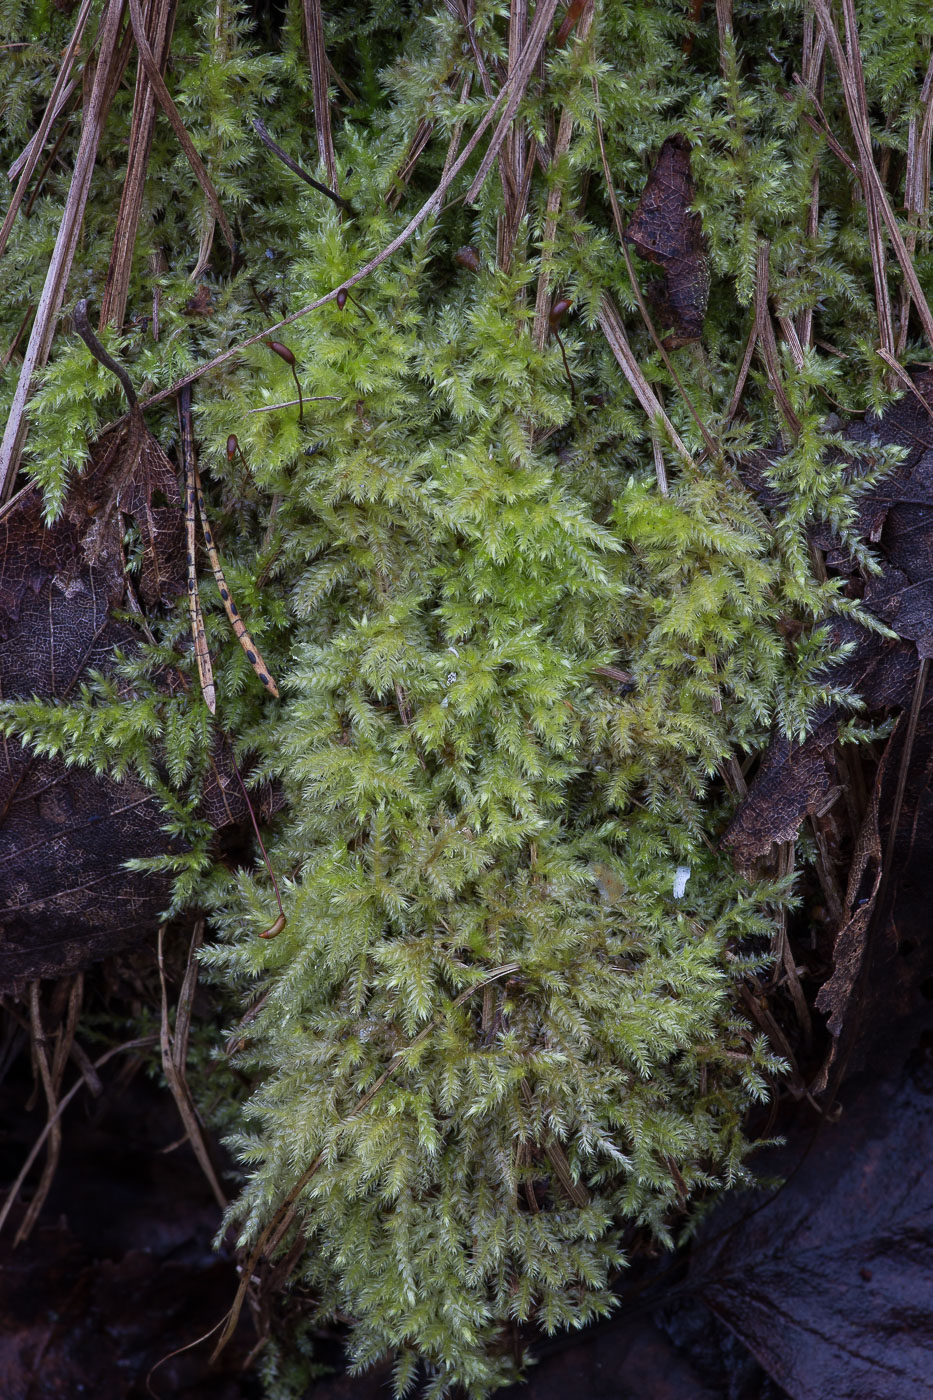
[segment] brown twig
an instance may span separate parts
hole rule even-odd
[[[69,133],[69,126],[71,118],[74,112],[74,107],[67,115],[60,132],[36,180],[25,207],[23,214],[25,219],[29,219],[35,204],[42,190],[44,183],[57,159],[62,146]]]
[[[254,831],[274,892],[279,912],[279,916],[271,927],[259,936],[265,938],[273,938],[283,930],[287,922],[275,873],[263,842],[252,804],[236,761],[231,743],[229,750],[232,765],[244,797]]]
[[[675,368],[659,336],[637,281],[626,241],[621,214],[612,179],[606,151],[601,120],[597,115],[596,126],[604,177],[613,216],[613,221],[631,285],[644,322],[651,338],[698,428],[710,455],[717,461],[721,456],[721,452],[698,412],[687,390]],[[599,102],[598,80],[593,76],[594,95],[598,106]]]
[[[933,347],[933,313],[916,273],[887,194],[874,163],[858,45],[858,36],[852,0],[843,0],[848,52],[844,50],[833,20],[827,0],[810,0],[818,21],[822,28],[842,82],[850,124],[859,152],[861,177],[867,188],[871,187],[874,207],[885,225],[929,344]],[[879,251],[873,245],[873,260]]]
[[[159,927],[157,951],[161,991],[160,1047],[163,1072],[185,1129],[187,1139],[221,1209],[225,1209],[228,1203],[211,1160],[201,1122],[186,1080],[187,1048],[197,975],[197,950],[203,940],[204,920],[200,919],[194,924],[186,969],[176,1011],[174,1037],[169,1024],[168,1001],[164,957],[164,937],[166,924]]]
[[[762,239],[758,249],[755,290],[755,324],[757,340],[763,359],[769,383],[780,413],[784,418],[792,434],[798,437],[802,426],[788,399],[781,377],[781,370],[774,331],[768,306],[769,276],[769,244]]]
[[[147,408],[176,395],[182,387],[193,382],[273,334],[336,299],[338,295],[362,281],[403,247],[431,214],[441,207],[448,190],[471,156],[523,72],[524,67],[503,84],[462,151],[445,172],[432,193],[401,232],[373,258],[329,292],[295,311],[280,321],[246,338],[194,369],[167,388],[148,397],[140,407]],[[539,36],[534,32],[526,45],[532,68],[540,51]],[[548,7],[556,4],[556,0],[547,0]],[[116,425],[108,423],[103,432]]]
[[[16,178],[19,161],[22,161],[21,172],[0,232],[0,257],[4,252],[14,220],[40,156],[50,129],[56,118],[63,109],[76,85],[74,81],[69,81],[70,73],[94,0],[82,0],[69,43],[66,49],[39,127],[22,156],[10,167],[9,180]]]
[[[195,465],[190,388],[186,386],[179,395],[177,406],[184,480],[187,578],[187,594],[192,641],[202,695],[210,714],[216,713],[216,692],[209,649],[206,636],[197,578],[196,503]]]
[[[603,295],[598,314],[600,327],[636,398],[652,422],[661,421],[669,439],[688,467],[695,469],[695,462],[645,376],[630,346],[621,317],[609,293]],[[663,495],[667,493],[667,479],[658,472],[658,483]]]
[[[61,1128],[57,1111],[58,1101],[47,1050],[47,1041],[43,1027],[39,991],[40,983],[36,980],[29,984],[30,1023],[33,1059],[40,1077],[47,1104],[49,1139],[46,1160],[39,1182],[14,1238],[14,1247],[26,1240],[34,1227],[53,1182],[60,1154],[61,1144]]]
[[[552,293],[551,270],[554,258],[554,248],[563,190],[560,182],[555,181],[548,193],[541,242],[540,264],[537,287],[532,342],[539,351],[543,350],[548,337]],[[554,165],[567,154],[571,142],[574,123],[570,107],[563,107],[549,163]],[[595,12],[595,6],[591,2],[586,4],[581,20],[579,14],[574,19],[574,25],[579,19],[578,46],[584,44],[591,30]],[[563,43],[567,36],[562,39],[558,36],[556,43]]]
[[[919,114],[911,117],[908,128],[908,140],[904,182],[904,203],[908,220],[908,229],[905,239],[907,251],[912,258],[915,254],[919,233],[923,233],[925,243],[929,241],[929,213],[931,170],[931,143],[933,139],[933,54],[931,56],[919,97]],[[900,322],[896,349],[898,355],[902,354],[906,345],[909,325],[909,291],[905,286],[901,288]]]
[[[5,369],[11,361],[24,332],[35,309],[35,304],[29,304],[27,308],[19,327],[10,345],[0,360],[0,370]]]
[[[329,198],[339,207],[350,213],[354,213],[352,205],[333,189],[315,179],[307,172],[273,140],[263,122],[255,117],[252,125],[265,146],[283,162],[290,170],[318,192]]]
[[[465,196],[465,202],[470,203],[476,199],[498,155],[512,123],[544,45],[556,11],[558,0],[539,0],[528,37],[523,46],[520,54],[501,91],[508,91],[508,98],[477,172]]]
[[[804,19],[802,63],[804,83],[819,102],[822,98],[825,50],[825,34],[816,28],[812,14],[806,14]],[[806,236],[811,242],[816,239],[819,229],[820,184],[819,153],[815,152],[812,165],[810,202],[807,217]],[[810,347],[813,335],[813,305],[808,305],[799,314],[797,324],[798,337],[803,347]]]

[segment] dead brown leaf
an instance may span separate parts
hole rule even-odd
[[[51,528],[44,525],[39,491],[33,486],[20,493],[0,515],[0,696],[66,701],[89,669],[112,672],[115,649],[132,652],[142,638],[135,627],[112,616],[131,602],[123,555],[124,518],[132,518],[142,545],[139,594],[149,608],[172,602],[185,585],[183,524],[174,469],[150,433],[135,403],[127,419],[93,446],[88,470],[71,488],[63,514]],[[130,874],[121,868],[127,859],[180,852],[184,845],[164,833],[165,813],[157,797],[135,775],[118,782],[7,740],[0,747],[0,984],[63,974],[154,932],[170,894],[171,876]],[[202,791],[201,814],[218,829],[244,820],[247,807],[229,764],[219,758]],[[169,669],[162,680],[168,694],[183,686],[181,675]]]

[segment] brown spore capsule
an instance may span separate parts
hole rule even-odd
[[[293,369],[296,365],[296,360],[294,355],[290,348],[280,342],[269,340],[265,340],[267,347],[283,359]]]
[[[476,248],[468,245],[460,248],[454,255],[454,260],[460,265],[477,274],[481,269],[481,262],[479,254]]]

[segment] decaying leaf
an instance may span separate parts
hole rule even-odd
[[[649,295],[661,325],[670,332],[664,343],[667,348],[676,348],[701,337],[708,299],[710,281],[706,245],[699,214],[690,211],[695,190],[690,165],[690,145],[684,137],[675,134],[664,142],[624,236],[642,257],[662,269],[663,278],[649,287]]]
[[[872,795],[851,864],[843,922],[835,938],[832,974],[817,993],[816,1008],[829,1015],[827,1026],[834,1039],[814,1086],[818,1091],[827,1086],[837,1065],[844,1071],[862,1067],[883,1044],[914,1021],[927,1021],[933,974],[933,942],[909,937],[905,931],[925,927],[928,922],[930,869],[933,864],[933,796],[930,779],[933,768],[933,695],[928,688],[911,735],[908,712],[902,713],[879,765]],[[896,799],[904,773],[900,804]],[[906,743],[911,746],[904,763]]]
[[[865,538],[878,544],[882,575],[864,579],[841,542],[826,528],[814,530],[811,541],[826,552],[827,567],[852,579],[868,607],[903,640],[894,642],[840,619],[834,625],[834,640],[852,643],[852,654],[834,673],[835,681],[858,692],[871,712],[878,716],[909,704],[920,655],[928,655],[933,642],[933,427],[921,402],[908,394],[879,418],[870,415],[845,429],[846,438],[866,448],[880,444],[902,445],[908,453],[898,469],[862,498],[858,522]],[[842,711],[828,708],[804,743],[794,746],[777,736],[736,815],[721,840],[744,866],[767,854],[772,843],[792,839],[803,820],[814,812],[837,780],[832,749]],[[747,464],[746,480],[766,509],[780,508],[780,498],[767,481],[760,456]],[[933,375],[922,371],[913,376],[922,394],[933,393]]]
[[[111,671],[115,647],[130,652],[141,639],[134,627],[112,615],[127,604],[123,551],[124,516],[133,519],[142,547],[139,593],[149,607],[171,602],[185,586],[183,524],[175,472],[134,407],[125,423],[93,446],[88,472],[71,488],[62,517],[50,528],[44,527],[39,490],[27,487],[0,515],[0,695],[7,700],[20,697],[67,700],[87,670]],[[134,776],[118,782],[34,753],[11,739],[0,750],[0,983],[58,975],[86,964],[153,931],[170,896],[170,876],[130,875],[120,867],[128,859],[166,854],[183,848],[164,833],[165,813],[158,799]],[[217,828],[244,820],[247,807],[229,765],[217,761],[202,796],[201,813]],[[163,677],[167,692],[183,684],[177,672]]]
[[[875,543],[882,574],[864,578],[842,543],[827,528],[813,531],[813,543],[825,551],[826,567],[844,576],[870,609],[898,635],[891,640],[840,619],[834,625],[836,641],[852,643],[851,656],[837,668],[832,679],[860,694],[870,715],[877,721],[901,712],[880,762],[860,829],[852,831],[844,905],[835,936],[832,973],[816,996],[817,1009],[826,1013],[833,1042],[814,1088],[826,1089],[834,1066],[847,1067],[856,1042],[859,1050],[850,1068],[863,1061],[875,1038],[915,1012],[923,984],[933,971],[933,950],[903,941],[897,931],[924,921],[929,868],[933,859],[933,807],[929,777],[933,769],[933,696],[917,695],[920,661],[933,655],[933,424],[920,398],[909,393],[879,418],[871,415],[845,429],[848,439],[869,449],[881,443],[904,446],[907,455],[896,471],[867,493],[859,508],[859,526],[864,538]],[[769,855],[773,843],[791,840],[805,819],[818,813],[847,782],[835,745],[842,709],[828,708],[804,743],[796,746],[776,736],[722,841],[745,868]],[[765,508],[780,506],[757,461],[746,477]],[[933,391],[933,374],[920,370],[912,378],[924,398]],[[913,730],[906,715],[916,698],[917,706]]]
[[[787,1179],[774,1196],[738,1197],[714,1214],[694,1250],[690,1273],[706,1304],[727,1323],[792,1400],[911,1400],[929,1394],[933,1365],[933,1175],[928,1167],[933,1149],[932,1079],[929,1045],[923,1041],[904,1072],[851,1088],[840,1121],[821,1124],[814,1142],[812,1122],[786,1148],[757,1159],[760,1171]]]

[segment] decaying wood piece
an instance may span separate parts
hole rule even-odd
[[[690,165],[690,145],[683,136],[675,135],[664,142],[624,236],[642,257],[659,267],[662,273],[662,286],[652,294],[660,324],[670,332],[665,343],[668,349],[676,348],[701,337],[708,299],[710,282],[706,245],[699,215],[691,210],[694,197],[694,187]]]
[[[113,615],[119,609],[141,609],[127,579],[123,552],[124,516],[132,518],[142,547],[138,591],[148,609],[172,604],[185,586],[183,530],[175,470],[146,428],[127,375],[95,340],[84,306],[78,306],[74,320],[103,361],[121,380],[133,406],[126,420],[92,445],[88,468],[70,487],[61,516],[51,527],[44,523],[39,489],[28,486],[0,512],[0,691],[6,700],[33,697],[56,704],[67,703],[90,669],[112,676],[115,651],[130,653],[139,646],[144,619],[137,626]],[[165,834],[165,810],[156,792],[131,770],[119,780],[39,754],[10,737],[0,747],[0,878],[5,896],[0,912],[0,984],[12,986],[37,977],[59,976],[153,933],[170,895],[172,874],[130,874],[119,869],[125,860],[183,852],[184,843]],[[220,750],[201,788],[199,814],[216,829],[243,821],[249,812],[232,767]],[[188,685],[180,673],[169,667],[158,681],[168,699]],[[128,705],[133,698],[126,682],[118,680]]]
[[[890,362],[911,391],[882,414],[851,423],[843,429],[855,452],[883,443],[906,449],[895,471],[859,498],[859,535],[879,545],[881,574],[863,579],[848,551],[826,526],[811,531],[811,547],[832,571],[859,583],[865,606],[898,635],[894,642],[842,618],[833,622],[835,641],[851,643],[850,655],[834,669],[833,683],[860,695],[869,713],[881,718],[901,711],[877,770],[867,812],[850,790],[857,764],[835,742],[845,709],[827,705],[803,744],[776,735],[722,840],[741,866],[752,869],[759,860],[772,864],[775,845],[792,841],[804,819],[812,822],[818,850],[817,869],[834,928],[833,968],[816,997],[816,1008],[827,1015],[832,1043],[813,1087],[819,1093],[838,1083],[854,1054],[883,1018],[870,1009],[877,1001],[887,1018],[906,1013],[918,972],[898,955],[898,909],[908,903],[907,923],[915,918],[911,890],[920,887],[933,854],[933,804],[928,799],[928,774],[933,763],[933,706],[928,697],[927,676],[933,643],[933,375],[922,369],[909,375],[891,358]],[[836,869],[839,842],[826,839],[831,823],[823,817],[844,793],[852,850],[847,876]],[[780,510],[782,501],[751,461],[743,468],[766,509]]]

